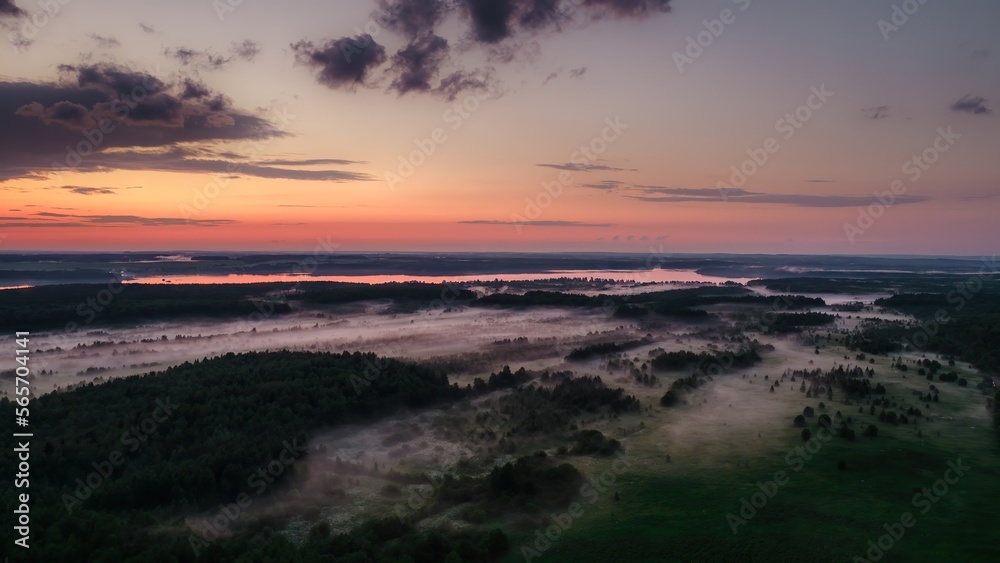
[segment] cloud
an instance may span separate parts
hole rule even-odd
[[[208,51],[181,47],[179,48],[168,48],[164,50],[164,55],[173,58],[185,66],[189,66],[202,70],[215,70],[223,68],[231,62],[232,58],[220,54],[212,53]]]
[[[21,17],[28,15],[25,11],[14,4],[13,0],[0,0],[0,17],[8,16],[9,17]]]
[[[200,70],[210,71],[223,69],[235,60],[240,60],[252,62],[261,49],[258,43],[250,40],[245,40],[241,42],[234,42],[229,50],[228,54],[214,53],[208,50],[201,50],[182,47],[176,48],[168,48],[164,50],[164,55],[173,58],[183,65]]]
[[[27,217],[4,217],[0,219],[0,228],[29,228],[74,227],[91,227],[97,225],[113,227],[148,226],[154,227],[171,226],[186,226],[215,227],[235,224],[239,221],[216,219],[197,219],[146,217],[131,215],[84,215],[43,212],[39,212]]]
[[[108,195],[116,193],[119,188],[107,187],[93,187],[70,185],[65,185],[61,186],[54,186],[50,188],[42,188],[45,189],[56,189],[63,190],[82,195]],[[141,189],[143,186],[129,186],[121,189]],[[25,191],[32,191],[30,190],[22,190]]]
[[[613,224],[603,223],[593,223],[574,221],[562,221],[558,220],[538,221],[513,221],[491,220],[469,220],[457,222],[461,224],[494,225],[513,225],[524,226],[547,227],[613,227]]]
[[[326,165],[342,165],[365,164],[365,162],[340,159],[332,159],[326,158],[324,159],[303,159],[299,160],[291,159],[279,159],[258,161],[257,165],[280,166],[303,166]]]
[[[722,190],[710,188],[680,188],[649,186],[633,186],[623,197],[654,203],[682,203],[686,202],[705,203],[741,203],[786,205],[821,208],[842,207],[864,207],[878,202],[874,196],[828,196],[808,194],[772,194],[748,191],[744,189],[735,188]],[[930,200],[928,196],[910,195],[899,195],[894,204],[918,203]]]
[[[989,99],[979,96],[966,95],[950,106],[951,110],[964,112],[972,114],[981,115],[991,114],[993,110],[985,105]]]
[[[531,37],[544,33],[559,33],[579,14],[585,23],[608,18],[645,18],[670,11],[670,0],[377,0],[378,6],[372,13],[373,22],[405,39],[406,45],[393,55],[387,73],[392,80],[388,90],[400,94],[425,93],[451,100],[465,90],[495,90],[492,68],[465,69],[454,61],[450,43],[438,30],[454,13],[460,26],[459,53],[479,47],[487,63],[532,62],[538,58],[542,46]],[[367,33],[330,40],[319,46],[306,39],[290,45],[298,61],[314,69],[319,82],[333,89],[355,90],[360,86],[371,87],[370,78],[376,69],[389,59],[384,48]],[[586,71],[586,67],[571,70],[571,76],[578,77]],[[432,81],[447,73],[435,87]],[[542,84],[556,77],[550,74]]]
[[[317,71],[317,80],[330,88],[352,91],[358,86],[367,86],[369,76],[374,69],[386,61],[387,57],[385,48],[379,44],[368,33],[352,37],[345,37],[329,41],[318,47],[308,40],[290,45],[298,62]]]
[[[804,182],[809,183],[838,183],[838,181],[822,179],[811,179]]]
[[[542,81],[541,85],[543,86],[546,84],[550,81],[558,77],[561,71],[555,71],[551,73]]]
[[[635,169],[617,168],[604,165],[583,164],[571,163],[552,164],[548,163],[540,163],[535,166],[553,168],[563,170],[579,172],[602,171],[638,171]]]
[[[138,24],[141,30],[146,33],[155,33],[155,28],[149,25],[147,25],[141,22],[138,23]]]
[[[99,47],[106,49],[115,48],[121,45],[120,41],[116,37],[108,35],[108,36],[101,35],[94,33],[92,33],[87,36],[94,40]]]
[[[444,0],[397,0],[389,2],[385,0],[379,0],[379,9],[373,14],[377,22],[383,27],[412,39],[425,34],[432,34],[437,25],[443,20],[449,8]]]
[[[479,42],[489,44],[500,42],[520,33],[553,29],[558,31],[580,10],[589,20],[601,20],[609,17],[638,19],[670,11],[670,0],[577,0],[460,0],[458,4],[461,15],[470,25],[472,38]]]
[[[261,114],[235,108],[225,96],[189,79],[169,83],[148,73],[112,64],[61,66],[62,80],[57,83],[0,82],[0,182],[15,178],[44,178],[57,171],[67,168],[90,172],[120,169],[184,171],[249,175],[262,177],[336,181],[369,179],[365,174],[335,170],[298,170],[281,168],[240,158],[239,154],[205,153],[205,146],[253,139],[257,144],[287,134]],[[101,124],[105,130],[94,130]]]
[[[983,60],[989,57],[990,51],[986,49],[980,49],[973,51],[970,55],[971,60]]]
[[[581,187],[606,191],[613,191],[623,184],[621,182],[613,180],[600,181],[602,182],[581,184]]]
[[[579,68],[570,70],[570,77],[577,77],[581,76],[586,73],[587,69],[587,67],[581,67]]]
[[[870,119],[883,119],[888,117],[889,106],[885,105],[875,107],[863,109],[862,111],[869,115]]]
[[[66,185],[59,188],[65,190],[78,194],[83,195],[114,194],[115,192],[114,188],[102,187],[90,187]]]
[[[447,101],[453,101],[461,92],[470,91],[491,92],[493,96],[496,96],[497,89],[491,68],[470,71],[458,70],[441,80],[434,92]]]
[[[391,71],[397,74],[390,87],[401,95],[412,91],[421,92],[426,92],[432,89],[431,81],[435,79],[447,57],[449,49],[447,40],[436,35],[425,35],[413,41],[393,56]]]
[[[206,158],[198,152],[187,148],[173,147],[168,150],[154,152],[135,150],[96,154],[83,161],[76,169],[82,172],[96,172],[108,169],[221,174],[230,174],[262,178],[313,181],[371,181],[373,177],[365,173],[326,169],[316,170],[304,170],[264,165],[254,161],[245,160],[241,161],[215,158]]]
[[[260,52],[261,48],[259,44],[251,40],[244,40],[244,41],[232,44],[231,52],[234,57],[248,62],[252,62]]]

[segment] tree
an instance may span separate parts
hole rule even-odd
[[[869,425],[865,431],[863,436],[870,437],[877,437],[878,433],[878,428],[874,425]]]
[[[829,415],[825,414],[821,414],[818,420],[818,424],[822,427],[827,428],[828,430],[832,428],[832,421]]]
[[[809,406],[808,406],[803,409],[803,416],[807,418],[811,418],[814,416],[815,412],[813,408]]]
[[[803,415],[799,415],[794,418],[793,423],[794,427],[804,427],[806,423],[805,419]]]
[[[660,404],[665,407],[670,407],[675,405],[678,401],[678,397],[676,392],[674,389],[670,389],[662,396],[660,400]]]
[[[803,442],[804,442],[808,441],[811,437],[812,436],[811,432],[808,428],[801,430],[800,436]]]

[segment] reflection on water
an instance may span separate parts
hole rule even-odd
[[[165,284],[214,284],[315,281],[350,282],[374,284],[396,282],[422,282],[431,283],[485,281],[532,281],[565,278],[594,278],[637,283],[691,282],[714,283],[723,283],[727,281],[746,283],[753,278],[729,278],[703,275],[691,270],[642,269],[638,270],[566,270],[545,272],[519,273],[421,276],[396,274],[355,275],[257,274],[200,275],[173,276],[166,278],[159,276],[137,277],[123,283]]]

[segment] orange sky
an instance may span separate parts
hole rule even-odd
[[[734,1],[712,5],[674,1],[671,12],[623,17],[576,13],[572,25],[535,34],[513,28],[500,41],[471,35],[468,15],[450,14],[433,30],[449,42],[448,59],[431,69],[429,87],[402,92],[396,51],[408,45],[405,31],[372,24],[375,3],[361,0],[324,6],[325,14],[247,5],[219,20],[208,8],[152,6],[102,17],[73,4],[3,63],[0,80],[0,194],[6,211],[0,223],[0,250],[310,249],[317,236],[339,241],[344,250],[602,250],[644,252],[653,244],[672,252],[760,252],[981,254],[996,249],[997,129],[989,98],[1000,90],[1000,43],[986,21],[997,21],[1000,7],[968,1],[926,7],[887,41],[874,22],[888,15],[880,6],[782,6]],[[122,77],[161,81],[149,98],[176,113],[140,122],[141,106],[74,169],[58,173],[52,169],[103,115],[99,96],[113,102]],[[368,25],[385,56],[356,80],[327,79],[346,69],[339,62],[309,63],[331,41],[356,34]],[[676,56],[727,6],[737,19],[688,65],[679,70]],[[932,147],[944,129],[959,137],[916,179],[905,165]],[[869,225],[859,215],[899,178],[906,190]],[[441,94],[447,73],[490,79],[451,94]],[[754,170],[736,191],[719,190],[736,166]],[[820,28],[789,25],[806,17],[825,22]],[[768,159],[758,166],[746,160],[763,153]],[[190,94],[192,83],[212,94]],[[73,107],[86,115],[64,118]]]

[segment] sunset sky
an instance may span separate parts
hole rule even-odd
[[[338,241],[343,250],[647,251],[860,254],[994,254],[998,246],[1000,115],[1000,3],[986,0],[848,0],[824,3],[789,0],[356,0],[320,1],[207,0],[149,3],[103,0],[53,0],[60,13],[47,14],[36,0],[0,0],[0,250],[311,250],[318,239]],[[877,204],[873,193],[893,190],[891,205]]]

